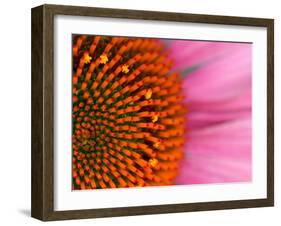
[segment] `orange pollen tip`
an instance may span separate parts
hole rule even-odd
[[[155,115],[153,116],[152,117],[152,122],[154,123],[158,121],[158,117],[159,116]]]
[[[85,64],[89,64],[91,62],[92,58],[88,53],[85,53],[84,58]]]
[[[153,147],[158,148],[160,144],[160,142],[155,142],[157,143],[154,143]]]
[[[155,158],[153,158],[149,160],[149,165],[153,167],[156,167],[158,163],[158,160]]]
[[[152,95],[152,90],[150,89],[146,92],[145,97],[146,99],[150,99]]]
[[[106,64],[108,62],[108,58],[106,54],[102,54],[100,57],[101,61],[99,62],[102,64]]]
[[[126,74],[129,72],[129,66],[125,64],[122,66],[122,72]]]

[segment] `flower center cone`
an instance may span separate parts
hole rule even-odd
[[[72,82],[73,102],[72,116],[73,124],[72,139],[73,159],[72,164],[73,190],[85,189],[169,185],[173,184],[179,172],[179,163],[183,156],[183,150],[186,119],[186,108],[183,102],[182,88],[178,73],[171,72],[172,63],[160,41],[156,39],[73,35],[73,78]]]

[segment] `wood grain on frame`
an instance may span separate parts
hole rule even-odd
[[[45,221],[52,220],[78,219],[87,218],[107,217],[133,215],[170,213],[177,212],[196,211],[226,209],[273,206],[274,202],[274,69],[274,21],[270,19],[237,17],[176,13],[113,9],[69,6],[51,5],[43,5],[32,9],[32,116],[32,188],[31,213],[32,217]],[[53,27],[54,15],[66,15],[87,16],[152,20],[203,23],[233,25],[267,27],[267,199],[262,199],[213,202],[163,205],[97,209],[86,210],[54,211],[54,187],[53,181],[54,177],[53,148],[53,132],[54,126],[53,107],[54,90],[53,86],[54,82],[53,61]]]

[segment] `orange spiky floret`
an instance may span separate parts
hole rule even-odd
[[[73,189],[84,189],[107,188],[161,185],[172,185],[178,173],[179,163],[183,155],[185,115],[186,109],[183,103],[183,97],[181,91],[181,85],[177,73],[171,73],[172,62],[167,56],[163,47],[157,39],[75,35],[73,35],[73,99],[73,133],[72,138],[73,160],[72,169]]]

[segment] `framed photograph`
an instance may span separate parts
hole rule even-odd
[[[274,20],[269,19],[143,11],[52,5],[43,5],[32,9],[32,211],[32,216],[43,221],[196,211],[273,206],[274,200]]]

